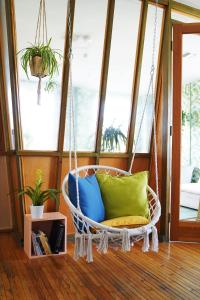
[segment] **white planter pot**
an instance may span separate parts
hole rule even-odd
[[[35,206],[31,205],[30,207],[31,213],[32,218],[42,218],[44,209],[44,205],[40,206]]]

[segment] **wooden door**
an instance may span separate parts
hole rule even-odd
[[[172,177],[171,200],[171,240],[196,242],[200,242],[200,213],[198,219],[198,212],[200,212],[199,204],[200,200],[200,179],[198,183],[198,176],[196,176],[195,182],[191,182],[196,168],[196,172],[200,170],[200,24],[175,24],[173,30],[173,124],[172,147]]]

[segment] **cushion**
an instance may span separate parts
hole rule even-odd
[[[200,169],[197,167],[196,166],[193,170],[192,174],[191,183],[198,183],[198,182],[200,178]]]
[[[149,209],[148,205],[147,192],[148,172],[144,171],[128,176],[114,176],[106,174],[96,174],[97,179],[99,183],[106,214],[106,219],[111,219],[120,217],[125,216],[142,216],[148,218],[149,214]]]
[[[78,178],[80,204],[80,206],[82,213],[89,218],[97,222],[102,222],[105,218],[105,211],[98,183],[95,175],[91,175],[93,176],[88,176],[84,178]],[[77,207],[77,203],[76,182],[76,178],[70,172],[69,174],[68,181],[68,185],[69,197],[74,206]]]
[[[141,216],[124,216],[126,217],[121,217],[115,218],[101,222],[101,224],[108,226],[115,227],[125,227],[123,226],[130,227],[136,227],[148,224],[149,222],[150,221],[146,218]]]

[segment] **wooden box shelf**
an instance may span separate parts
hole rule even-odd
[[[24,250],[27,255],[30,259],[34,258],[59,255],[66,254],[67,250],[67,237],[66,239],[67,233],[67,217],[62,214],[58,212],[54,212],[50,213],[44,213],[42,218],[38,219],[33,219],[30,214],[26,214],[25,216],[24,223]],[[53,221],[57,221],[58,220],[64,224],[64,239],[62,249],[62,251],[57,254],[39,255],[35,255],[33,250],[32,237],[32,231],[36,232],[39,230],[44,231],[48,238],[49,238],[51,231],[53,223]]]

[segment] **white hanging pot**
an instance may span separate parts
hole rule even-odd
[[[44,205],[39,206],[35,206],[31,205],[30,208],[32,218],[42,218],[44,209]]]

